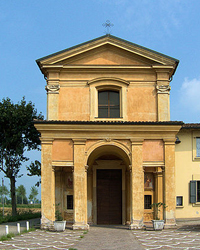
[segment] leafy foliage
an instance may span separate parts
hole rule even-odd
[[[6,186],[4,185],[2,186],[0,186],[0,191],[1,203],[3,203],[3,195],[5,200],[5,195],[6,197],[9,193],[9,192]]]
[[[22,99],[20,103],[14,104],[8,97],[0,102],[0,166],[0,170],[4,173],[6,177],[10,179],[11,187],[12,213],[14,215],[16,215],[16,209],[15,186],[16,178],[21,176],[19,172],[23,162],[30,160],[24,154],[26,150],[31,151],[29,150],[36,149],[40,149],[39,133],[34,126],[33,121],[35,119],[43,119],[43,116],[40,114],[38,115],[34,105],[32,102],[26,103],[25,98]]]
[[[60,203],[56,204],[56,206],[55,217],[56,221],[62,221],[63,219],[62,215],[59,209]]]
[[[36,198],[38,194],[38,191],[36,187],[34,186],[31,187],[31,192],[29,196],[29,200],[33,200],[35,204],[35,202]]]
[[[154,215],[154,219],[156,220],[160,220],[159,214],[160,210],[161,207],[166,208],[167,207],[166,204],[165,204],[161,202],[157,202],[159,203],[154,203],[150,206],[153,208]]]
[[[35,160],[35,162],[31,162],[30,166],[27,167],[28,172],[29,170],[28,176],[35,176],[33,175],[41,176],[41,163],[39,161]],[[41,180],[40,180],[36,183],[36,187],[37,185],[38,187],[41,182]]]
[[[24,197],[26,200],[26,190],[24,186],[25,185],[21,185],[19,186],[18,186],[16,190],[17,196],[17,198],[21,198],[22,204],[24,203]]]

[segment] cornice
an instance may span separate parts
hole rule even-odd
[[[35,123],[35,126],[42,135],[42,138],[52,138],[56,139],[60,138],[65,139],[69,139],[73,138],[73,141],[79,143],[85,143],[85,139],[105,139],[109,137],[111,140],[118,139],[129,139],[132,141],[140,142],[145,139],[162,139],[167,142],[168,141],[174,142],[176,138],[175,137],[181,128],[181,124],[173,125],[142,125],[114,124],[116,125],[108,124],[52,124],[42,123],[44,124]]]

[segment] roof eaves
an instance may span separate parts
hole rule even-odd
[[[200,123],[185,123],[182,125],[182,129],[200,129]]]
[[[149,121],[70,121],[52,120],[34,120],[34,123],[37,124],[85,124],[92,125],[90,124],[102,125],[100,124],[105,125],[105,124],[108,125],[183,125],[183,122],[181,121],[162,121],[157,122]]]

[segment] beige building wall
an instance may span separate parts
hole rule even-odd
[[[200,159],[196,157],[196,149],[195,138],[200,136],[200,130],[198,129],[195,130],[191,129],[183,129],[178,133],[178,137],[181,142],[176,145],[175,154],[176,176],[176,196],[183,196],[183,206],[176,206],[176,218],[200,218],[200,203],[190,203],[190,181],[195,180],[200,181]]]

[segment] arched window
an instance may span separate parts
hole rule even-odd
[[[98,94],[98,117],[101,118],[120,118],[120,100],[119,91],[115,91],[107,90],[105,91],[99,91]]]

